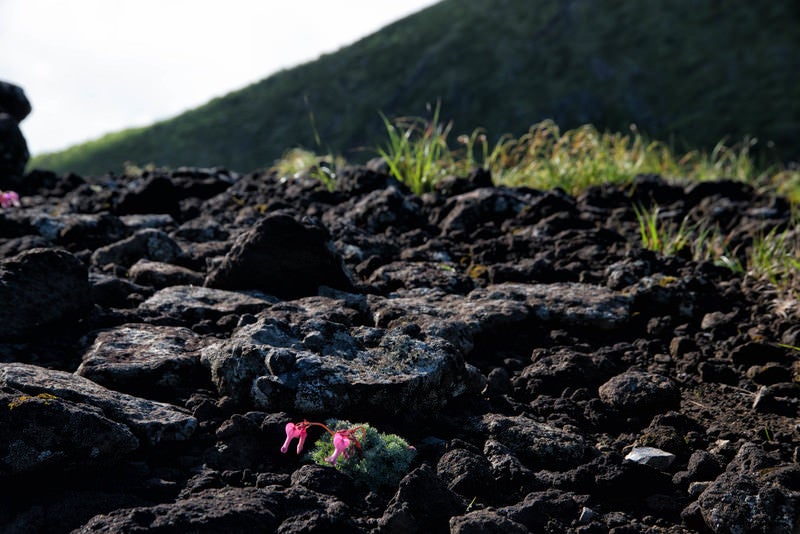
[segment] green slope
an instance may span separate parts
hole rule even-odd
[[[747,134],[775,144],[775,153],[784,158],[800,157],[800,5],[796,0],[779,0],[761,3],[738,0],[654,0],[630,2],[605,0],[446,0],[336,52],[277,74],[176,117],[148,127],[123,131],[60,152],[35,157],[31,166],[93,175],[120,168],[123,161],[174,167],[182,165],[223,166],[243,172],[271,165],[286,149],[298,146],[316,148],[308,114],[310,104],[323,144],[353,160],[367,158],[373,153],[352,151],[353,147],[373,147],[383,139],[379,110],[390,116],[424,114],[426,104],[441,100],[444,117],[454,119],[456,133],[468,132],[481,125],[494,138],[508,132],[519,135],[541,119],[552,118],[564,129],[590,122],[599,128],[625,132],[632,122],[652,138],[676,141],[680,148],[709,148],[725,136],[737,141]]]

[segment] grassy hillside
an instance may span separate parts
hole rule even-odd
[[[530,125],[550,117],[564,129],[591,122],[601,130],[626,131],[632,122],[650,137],[674,142],[680,148],[709,148],[726,136],[735,141],[750,134],[782,158],[800,158],[800,5],[794,0],[755,3],[741,0],[653,0],[644,3],[607,0],[445,0],[334,53],[275,75],[179,116],[148,127],[122,131],[62,152],[37,156],[31,166],[93,175],[121,168],[123,161],[174,167],[182,165],[225,166],[242,172],[269,166],[288,149],[297,146],[316,148],[308,111],[313,111],[323,148],[343,153],[350,160],[370,157],[375,153],[351,151],[359,146],[372,148],[386,137],[379,110],[390,116],[424,114],[426,105],[441,100],[443,119],[453,119],[455,135],[483,126],[492,138],[525,132]]]

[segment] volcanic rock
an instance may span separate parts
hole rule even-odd
[[[0,469],[0,532],[238,531],[319,532],[517,531],[548,532],[792,532],[798,529],[800,365],[796,345],[799,306],[769,283],[681,253],[668,256],[643,248],[634,206],[659,204],[664,222],[713,221],[741,261],[755,238],[793,225],[790,204],[772,192],[727,182],[698,187],[652,175],[636,178],[630,187],[604,183],[574,198],[562,190],[492,187],[490,171],[476,169],[467,180],[451,177],[420,197],[375,165],[339,169],[331,191],[309,176],[284,177],[273,171],[241,175],[221,169],[148,170],[140,175],[81,177],[38,171],[26,175],[21,205],[0,212]],[[365,423],[403,438],[417,451],[408,472],[384,485],[365,485],[348,471],[308,460],[324,430],[309,426],[303,454],[281,453],[288,423],[307,420],[334,425],[337,418]],[[632,444],[674,454],[673,464],[656,468],[624,459]],[[352,461],[368,458],[367,442],[348,450]]]
[[[602,385],[598,390],[600,399],[623,414],[632,416],[662,413],[670,409],[677,408],[680,400],[680,392],[672,380],[666,377],[651,373],[645,373],[637,371],[629,371],[614,377]]]
[[[287,214],[273,214],[263,218],[250,230],[239,237],[220,265],[213,269],[206,278],[205,286],[221,289],[257,289],[282,298],[294,298],[316,294],[319,286],[325,285],[336,288],[347,289],[352,285],[338,255],[333,248],[327,231],[321,226],[308,221],[301,222]]]
[[[424,413],[446,404],[450,400],[483,385],[476,382],[475,372],[449,344],[440,338],[420,336],[420,333],[399,328],[389,329],[353,325],[332,320],[347,303],[328,299],[327,306],[320,306],[325,300],[319,298],[299,299],[290,305],[276,305],[260,313],[257,321],[237,329],[229,340],[212,345],[202,351],[202,362],[210,368],[212,379],[221,394],[249,402],[262,409],[277,410],[296,410],[312,414],[335,414],[343,418],[353,412],[380,414]]]
[[[8,114],[18,123],[22,122],[28,115],[31,111],[31,105],[22,88],[9,82],[0,81],[0,112]]]
[[[92,255],[92,263],[97,266],[104,267],[113,264],[125,267],[129,267],[139,260],[144,259],[166,263],[172,263],[181,258],[183,254],[181,247],[163,231],[155,229],[143,229],[131,236],[115,243],[98,248]]]
[[[732,532],[746,528],[750,532],[795,532],[800,522],[800,469],[797,465],[779,466],[753,443],[745,443],[724,472],[698,498],[697,505],[706,527],[715,532]],[[692,511],[688,510],[683,513],[688,516]]]
[[[66,399],[49,393],[26,394],[20,389],[5,386],[0,394],[0,401],[5,409],[0,414],[0,472],[0,476],[27,474],[39,471],[77,470],[122,462],[128,454],[139,448],[139,442],[128,426],[105,415],[102,410],[93,405]],[[6,382],[1,374],[0,379]]]
[[[63,323],[72,323],[86,314],[90,306],[89,295],[90,286],[86,267],[73,255],[63,250],[36,248],[21,253],[15,257],[0,261],[0,302],[4,303],[0,309],[0,324],[4,325],[0,333],[0,339],[15,339],[41,332],[42,328],[59,326]]]
[[[671,453],[652,447],[635,447],[625,456],[625,460],[640,463],[661,470],[666,470],[671,466],[675,459],[675,455]]]
[[[91,403],[108,413],[110,417],[117,419],[131,428],[133,432],[153,445],[163,441],[184,440],[191,436],[196,426],[196,421],[182,410],[168,404],[153,402],[109,390],[81,377],[58,371],[53,371],[23,364],[6,364],[0,370],[0,384],[18,389],[26,393],[41,392],[79,401]]]
[[[24,173],[25,167],[29,158],[29,154],[26,141],[18,126],[18,122],[9,114],[0,112],[0,187],[11,189],[20,183],[19,179]]]
[[[201,337],[187,328],[141,324],[129,324],[96,333],[92,347],[84,354],[76,373],[108,388],[133,395],[148,398],[167,398],[179,391],[186,391],[204,384],[203,378],[207,376],[200,365],[199,351],[203,344]]]
[[[227,315],[255,314],[277,300],[256,291],[245,292],[241,291],[229,291],[193,286],[171,286],[160,290],[145,301],[138,308],[141,313],[157,320],[169,322],[176,325],[185,324],[194,324],[199,321],[206,320],[216,320]]]

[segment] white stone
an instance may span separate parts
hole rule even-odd
[[[625,456],[625,460],[631,461],[649,466],[661,470],[666,470],[671,466],[675,459],[675,455],[657,448],[651,447],[635,447]]]

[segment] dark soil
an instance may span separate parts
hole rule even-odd
[[[493,187],[486,172],[440,182],[437,191],[417,198],[392,178],[365,167],[345,169],[332,192],[308,178],[281,179],[268,173],[242,176],[219,169],[189,169],[97,178],[30,172],[19,190],[24,206],[0,211],[0,314],[5,329],[0,335],[0,529],[4,532],[567,532],[796,532],[800,525],[799,411],[800,365],[796,302],[770,286],[684,254],[667,257],[642,249],[633,207],[659,205],[663,218],[716,223],[740,254],[758,234],[787,227],[791,218],[787,201],[735,181],[678,184],[642,175],[629,187],[595,186],[576,199],[562,192]],[[419,451],[407,476],[388,486],[365,488],[343,473],[279,451],[287,421],[349,418],[404,437]],[[396,379],[367,378],[385,371]]]

